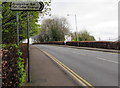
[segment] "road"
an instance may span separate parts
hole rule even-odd
[[[41,49],[42,50],[47,52],[58,59],[60,61],[79,75],[86,80],[91,84],[94,86],[118,86],[118,54],[107,52],[95,51],[79,49],[72,48],[62,47],[47,45],[33,45]]]

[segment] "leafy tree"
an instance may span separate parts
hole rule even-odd
[[[65,40],[64,37],[66,34],[69,34],[69,25],[66,19],[65,18],[53,17],[54,18],[50,18],[43,20],[43,21],[41,25],[41,30],[39,35],[36,39],[38,43],[39,40],[40,42],[51,41],[64,41]]]
[[[7,44],[12,43],[16,43],[16,13],[15,11],[11,11],[10,8],[10,2],[3,2],[2,5],[2,18],[3,16],[2,21],[2,39],[3,43]],[[49,5],[50,2],[47,3],[46,1],[45,7],[43,11],[44,11],[44,13],[40,13],[37,11],[31,11],[29,12],[30,18],[29,16],[30,22],[29,20],[30,25],[30,29],[29,33],[30,31],[30,36],[33,36],[39,33],[40,27],[41,26],[37,24],[39,16],[39,14],[44,14],[48,13],[47,10],[47,8],[48,10],[47,5]],[[27,32],[26,34],[27,28],[27,12],[25,11],[20,11],[18,12],[19,20],[19,34],[20,42],[27,38]],[[12,38],[12,42],[11,40]]]
[[[72,39],[73,41],[77,41],[77,40],[78,37],[78,41],[95,41],[95,40],[94,36],[90,35],[90,33],[85,30],[83,31],[82,31],[78,33],[77,34],[77,38],[76,37],[76,32],[72,33]]]
[[[72,41],[77,41],[77,37],[78,39],[77,35],[77,34],[78,33],[74,32],[72,34],[71,32]]]

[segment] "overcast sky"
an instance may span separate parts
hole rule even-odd
[[[70,24],[71,31],[76,31],[75,19],[75,15],[74,17],[75,13],[77,17],[77,21],[78,31],[86,30],[91,33],[90,34],[94,36],[96,40],[99,40],[99,37],[102,40],[107,40],[112,39],[110,40],[117,39],[118,35],[118,4],[119,0],[52,0],[52,9],[51,14],[54,15],[61,17],[64,17],[68,19],[68,21]],[[70,14],[70,16],[67,16],[67,14]]]

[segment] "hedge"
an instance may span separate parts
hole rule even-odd
[[[66,45],[64,41],[53,41],[51,42],[47,42],[35,43],[32,44],[51,44],[64,45],[74,46],[85,47],[97,48],[110,49],[120,50],[120,42],[118,41],[114,42],[108,41],[77,41],[79,42],[74,41],[70,41],[66,42]]]
[[[26,75],[24,67],[25,67],[24,64],[24,59],[21,57],[22,53],[19,48],[16,44],[12,44],[8,45],[4,45],[3,51],[2,62],[2,87],[10,87],[8,86],[17,88],[21,86],[22,86],[25,81],[25,77]]]

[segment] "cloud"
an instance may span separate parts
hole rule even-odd
[[[104,28],[108,27],[112,28],[113,27],[117,27],[118,26],[118,22],[116,21],[105,21],[107,22],[103,22],[96,25],[95,28]]]
[[[74,15],[76,14],[77,15],[78,31],[83,30],[83,28],[85,28],[98,39],[98,36],[101,36],[101,38],[110,37],[108,36],[115,37],[119,34],[117,33],[118,29],[118,24],[117,26],[118,22],[117,23],[118,19],[118,1],[120,0],[52,0],[52,11],[51,13],[59,16],[63,16],[66,17],[71,25],[71,29],[74,31],[76,31],[75,27],[76,27]],[[67,14],[71,14],[71,16],[67,17]]]

